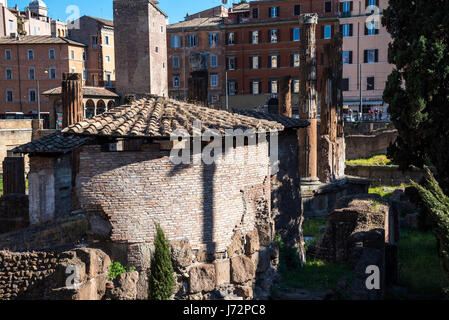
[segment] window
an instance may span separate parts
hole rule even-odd
[[[87,56],[86,51],[83,51],[83,61],[86,61],[87,60]]]
[[[258,56],[254,56],[250,57],[250,68],[253,69],[259,69],[260,67],[260,57]]]
[[[13,102],[13,91],[11,90],[7,90],[6,93],[6,101],[10,103]]]
[[[270,30],[270,42],[273,43],[277,43],[278,41],[278,32],[280,31],[276,30]]]
[[[259,32],[257,31],[252,31],[252,44],[258,44],[259,42]]]
[[[277,80],[274,80],[270,81],[270,90],[271,94],[277,94],[278,92],[278,82]]]
[[[261,93],[260,86],[260,81],[253,81],[255,80],[251,81],[251,94],[256,95]]]
[[[365,90],[370,91],[376,90],[375,89],[375,77],[367,77],[367,89]]]
[[[340,4],[343,17],[344,16],[350,16],[352,11],[353,7],[352,1],[346,1]]]
[[[172,35],[171,38],[171,48],[180,48],[181,46],[181,36],[179,35]]]
[[[353,63],[352,58],[353,58],[352,51],[344,51],[343,54],[343,64],[351,64]]]
[[[343,79],[342,80],[342,91],[349,91],[349,78],[345,78]]]
[[[105,56],[106,63],[107,61],[108,63],[112,60],[110,60],[110,56]]]
[[[49,58],[50,60],[54,60],[55,58],[55,51],[54,49],[50,49],[49,52]]]
[[[295,16],[299,16],[301,13],[301,5],[299,4],[295,5],[294,6],[294,14]]]
[[[34,60],[34,51],[31,49],[29,49],[28,52],[28,60]]]
[[[236,68],[236,58],[234,57],[228,57],[227,60],[227,64],[228,70],[235,70]]]
[[[324,26],[323,35],[323,39],[331,39],[332,27],[331,25],[326,25]]]
[[[98,37],[96,36],[92,36],[91,39],[91,44],[92,48],[97,48],[98,42]]]
[[[279,56],[275,55],[271,55],[273,56],[270,56],[270,67],[273,68],[279,68]]]
[[[328,13],[332,12],[332,1],[325,1],[325,13]]]
[[[368,50],[364,50],[364,63],[377,63],[378,61],[378,49],[366,49]]]
[[[107,86],[109,86],[110,88],[111,84],[111,74],[107,74],[106,76]]]
[[[76,73],[76,68],[74,67],[72,67],[71,71],[72,73]]]
[[[353,24],[343,24],[342,27],[342,33],[343,37],[349,37],[353,36]]]
[[[217,67],[218,63],[218,57],[215,55],[211,55],[210,58],[210,66],[213,68]]]
[[[376,6],[378,1],[376,0],[368,0],[368,6]]]
[[[175,88],[179,88],[180,86],[180,76],[176,74],[176,75],[173,76],[173,87]]]
[[[158,50],[158,46],[155,47],[155,52],[158,53],[159,51]]]
[[[292,56],[292,67],[300,67],[300,54],[298,53],[294,53]]]
[[[88,71],[87,70],[83,70],[83,80],[87,80],[88,75]]]
[[[218,45],[218,41],[219,37],[218,33],[209,33],[209,38],[208,36],[209,42],[209,47],[216,47]]]
[[[105,36],[105,44],[107,45],[111,44],[109,42],[109,36]]]
[[[5,60],[11,60],[11,50],[7,49],[6,51],[5,49]]]
[[[234,32],[230,32],[228,35],[228,45],[234,45],[235,43],[235,34]]]
[[[365,35],[375,35],[379,33],[379,29],[375,27],[377,26],[376,25],[375,21],[371,21],[368,23],[368,27],[365,23]]]
[[[252,17],[253,19],[257,19],[259,15],[259,11],[258,8],[253,8],[252,11]]]
[[[6,68],[6,80],[11,80],[12,78],[12,70],[8,68],[7,70]]]
[[[235,81],[229,81],[228,84],[228,94],[231,95],[235,95],[237,92],[237,82]]]
[[[217,87],[218,85],[218,75],[216,74],[211,74],[211,84],[210,82],[211,87]]]
[[[180,68],[180,58],[177,56],[173,56],[173,68],[176,69]]]
[[[197,47],[198,45],[198,35],[194,34],[190,34],[189,36],[188,34],[188,46],[191,47]]]
[[[52,80],[56,79],[56,68],[53,68],[53,67],[49,69],[49,78]]]
[[[300,41],[300,28],[294,28],[292,32],[292,40],[295,41]]]
[[[74,60],[75,58],[75,51],[73,50],[71,50],[71,59]]]
[[[14,33],[15,29],[14,31],[15,28],[14,27],[14,22],[13,20],[9,20],[9,29],[10,33]]]
[[[29,92],[29,102],[35,102],[36,100],[36,91],[34,89],[30,89]]]
[[[29,68],[28,72],[28,76],[29,80],[35,80],[35,69],[33,68]]]
[[[298,94],[300,93],[300,81],[298,80],[293,80],[293,93]]]
[[[269,10],[269,17],[274,18],[279,17],[280,8],[278,7],[270,7]]]

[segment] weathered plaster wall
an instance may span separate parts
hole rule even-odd
[[[384,131],[378,134],[370,135],[352,135],[346,136],[346,158],[349,160],[364,158],[368,158],[374,155],[379,154],[386,154],[388,146],[395,141],[398,135],[397,130],[390,130],[388,131]]]

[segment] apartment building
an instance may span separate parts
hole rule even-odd
[[[22,36],[17,38],[0,38],[0,113],[11,112],[16,112],[35,115],[38,111],[38,104],[40,99],[40,109],[42,113],[48,113],[50,109],[48,98],[39,95],[45,91],[60,86],[63,72],[82,73],[85,68],[86,45],[62,37],[42,36]]]
[[[368,116],[370,110],[378,109],[382,114],[384,119],[388,118],[387,111],[388,105],[383,102],[383,93],[388,76],[393,71],[393,65],[388,64],[388,45],[392,40],[390,35],[381,23],[383,10],[388,7],[388,0],[355,0],[351,1],[340,1],[340,17],[341,31],[343,34],[343,59],[344,67],[343,84],[344,106],[346,110],[353,110],[354,114],[361,112]]]
[[[73,40],[87,45],[87,67],[83,76],[88,86],[113,88],[116,80],[115,63],[114,40],[114,26],[113,21],[95,17],[87,16],[83,16],[74,22],[74,27],[69,29],[69,37]]]
[[[169,45],[169,87],[171,96],[177,98],[188,98],[210,103],[223,108],[227,106],[239,108],[263,108],[278,104],[277,97],[279,89],[279,80],[282,76],[289,75],[293,77],[293,107],[299,107],[299,74],[300,62],[299,51],[301,44],[298,16],[303,13],[316,12],[320,16],[317,33],[318,86],[323,60],[323,45],[330,42],[339,30],[338,12],[339,8],[339,1],[277,0],[279,1],[253,1],[246,3],[233,5],[228,11],[227,16],[197,18],[171,25],[167,29]],[[202,96],[194,96],[198,91]]]
[[[7,0],[0,0],[0,37],[10,37],[11,35],[15,36],[17,33],[17,17],[8,9],[7,4]]]

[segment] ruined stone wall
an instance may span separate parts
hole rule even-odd
[[[374,155],[387,153],[387,149],[391,143],[395,141],[398,135],[397,130],[391,130],[387,131],[384,131],[378,134],[370,135],[352,135],[346,136],[346,158],[349,160],[359,159],[364,158],[368,158]]]
[[[28,196],[15,194],[12,194],[0,197],[0,234],[1,234],[21,229],[27,227],[29,224],[29,205]]]
[[[32,125],[32,120],[0,120],[0,173],[4,172],[3,171],[2,166],[4,158],[7,156],[7,151],[12,149],[23,144],[28,143],[32,141],[33,130]],[[26,157],[26,169],[28,166],[28,157]]]
[[[346,174],[352,176],[361,177],[369,179],[372,181],[371,186],[375,187],[382,186],[398,186],[404,183],[409,184],[411,179],[416,182],[422,181],[420,180],[426,176],[424,169],[412,168],[404,172],[401,171],[398,166],[364,166],[350,165],[346,167]]]

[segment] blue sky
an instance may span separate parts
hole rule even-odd
[[[81,16],[85,15],[89,15],[112,20],[113,16],[112,9],[112,0],[43,0],[49,9],[49,16],[55,19],[66,21],[70,13],[66,13],[66,9],[70,6],[75,5],[79,7]],[[170,23],[174,23],[183,20],[187,12],[191,14],[208,8],[222,4],[222,0],[159,0],[159,7],[168,14]],[[29,4],[30,0],[8,0],[8,7],[14,7],[16,3],[20,9],[24,9]],[[234,0],[230,0],[227,2],[231,2]]]

